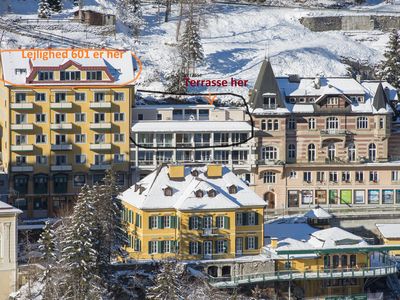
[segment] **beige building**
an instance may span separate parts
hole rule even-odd
[[[173,162],[182,163],[208,163],[213,162],[226,165],[245,180],[250,181],[250,174],[254,171],[255,161],[255,141],[252,137],[254,133],[249,121],[249,116],[243,108],[226,108],[203,104],[183,105],[161,104],[163,105],[136,105],[132,113],[133,117],[131,155],[133,182],[138,181],[151,172],[160,164]]]
[[[17,285],[17,221],[18,215],[23,212],[1,201],[0,202],[0,300],[4,300],[9,299],[9,294],[16,291]]]
[[[316,205],[347,208],[354,207],[394,206],[400,204],[400,131],[395,117],[396,90],[386,82],[372,81],[358,81],[348,77],[331,77],[301,78],[297,76],[275,77],[271,65],[268,61],[264,61],[250,98],[250,103],[255,124],[258,148],[257,171],[254,180],[254,190],[265,199],[268,208],[278,210],[296,210]]]

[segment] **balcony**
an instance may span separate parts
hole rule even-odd
[[[72,128],[72,123],[59,123],[57,124],[51,124],[50,127],[52,130],[71,130]]]
[[[91,164],[90,169],[91,170],[95,171],[100,170],[107,170],[111,169],[111,165],[110,164],[106,164],[104,163],[102,164]]]
[[[214,237],[223,236],[222,234],[218,233],[218,228],[203,228],[203,233],[202,231],[201,236],[206,237]]]
[[[262,160],[257,160],[257,164],[262,165],[283,165],[286,163],[283,161],[278,160],[274,160],[260,159]]]
[[[95,109],[111,108],[111,102],[91,102],[90,104],[90,108]]]
[[[51,150],[54,151],[65,151],[72,150],[72,144],[52,144],[51,146]]]
[[[11,103],[11,109],[20,110],[29,110],[33,109],[33,103],[26,103],[22,102],[24,103]]]
[[[72,103],[70,102],[54,102],[50,104],[50,108],[53,109],[71,109],[72,107]]]
[[[110,143],[105,143],[101,144],[91,144],[90,146],[90,150],[111,150],[111,146],[112,147]]]
[[[12,166],[11,169],[12,172],[33,172],[33,166],[23,165],[19,165],[17,166]]]
[[[12,124],[11,126],[11,130],[33,130],[33,124],[29,124],[25,123],[23,124]]]
[[[90,129],[111,129],[111,123],[109,122],[105,122],[103,123],[91,123],[90,125]]]
[[[324,130],[320,130],[320,134],[326,136],[326,135],[331,136],[343,136],[348,134],[349,132],[347,130],[333,129],[322,129]]]
[[[33,151],[33,145],[12,145],[11,147],[11,151],[20,152],[29,151]]]
[[[72,171],[72,165],[67,165],[67,164],[65,165],[52,165],[51,167],[51,171]]]

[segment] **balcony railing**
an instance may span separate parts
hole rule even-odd
[[[51,124],[50,127],[53,130],[71,130],[72,128],[72,123],[53,123],[55,124]]]
[[[31,123],[21,123],[19,124],[12,124],[11,127],[12,130],[33,130],[33,124]]]
[[[54,102],[50,103],[50,108],[53,109],[71,109],[72,107],[72,103],[70,102]]]
[[[29,110],[33,109],[33,103],[29,102],[31,103],[25,102],[21,102],[19,103],[11,103],[11,109],[19,110],[17,109],[25,110]]]
[[[107,102],[103,101],[104,102],[91,102],[90,104],[90,108],[111,108],[111,102]]]
[[[11,147],[11,151],[33,151],[33,145],[12,145]]]
[[[381,277],[397,273],[397,267],[394,263],[377,267],[372,267],[332,269],[327,269],[312,271],[305,271],[303,272],[295,270],[282,270],[273,272],[252,274],[228,277],[209,277],[209,280],[212,285],[216,287],[231,287],[243,284],[277,281],[302,280],[330,279],[353,278]]]
[[[153,159],[151,160],[138,160],[138,164],[141,165],[153,165],[154,163]]]
[[[347,130],[333,129],[324,129],[320,131],[320,134],[323,135],[344,135],[348,134],[348,131]]]

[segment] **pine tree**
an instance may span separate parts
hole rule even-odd
[[[139,35],[139,31],[144,22],[143,19],[141,4],[141,0],[118,0],[117,5],[117,10],[120,18],[122,22],[132,29],[134,34],[136,37]]]
[[[97,299],[102,295],[106,293],[100,276],[100,272],[98,264],[98,226],[95,205],[96,198],[95,191],[87,186],[84,186],[78,196],[77,202],[69,221],[69,225],[65,230],[65,239],[62,251],[62,262],[65,274],[64,287],[65,296],[75,299]]]
[[[49,6],[51,10],[51,11],[56,12],[61,12],[62,8],[62,4],[61,0],[48,0]]]
[[[183,299],[185,294],[183,282],[184,274],[182,267],[182,265],[178,265],[176,261],[169,260],[171,261],[162,261],[159,271],[155,276],[154,285],[148,288],[146,294],[146,299],[163,300],[168,300]]]
[[[39,0],[38,7],[38,17],[41,18],[49,18],[51,15],[50,7],[49,2],[49,0]]]
[[[195,20],[194,11],[193,7],[189,10],[189,15],[187,20],[185,23],[185,29],[179,44],[180,52],[182,57],[183,63],[186,69],[186,73],[191,74],[191,75],[195,74],[196,63],[201,62],[204,58],[203,49],[200,36],[199,29],[199,22]]]
[[[41,292],[43,299],[54,299],[56,288],[55,282],[57,277],[54,275],[56,271],[57,258],[56,249],[56,240],[55,233],[50,223],[46,222],[45,226],[42,232],[38,241],[39,247],[40,252],[42,253],[41,257],[42,263],[45,268],[43,273],[43,277],[41,280],[43,284],[43,288]]]
[[[185,72],[186,68],[182,66],[178,67],[165,77],[168,81],[167,87],[166,91],[170,93],[177,94],[183,94],[187,92],[187,87],[185,81],[185,77],[186,79],[189,75]]]
[[[388,81],[391,84],[398,89],[400,89],[400,39],[399,34],[397,30],[393,30],[389,37],[389,41],[387,45],[387,48],[384,54],[385,59],[382,62],[380,66],[378,75],[379,75],[381,79]]]

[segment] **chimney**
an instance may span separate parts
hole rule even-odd
[[[270,248],[272,249],[276,249],[278,245],[278,238],[274,237],[271,237],[270,242]]]
[[[321,75],[317,75],[314,80],[314,86],[316,89],[320,89],[321,85]]]
[[[222,177],[222,165],[218,165],[214,164],[216,165],[208,165],[207,170],[207,177],[214,178],[218,178]]]
[[[182,179],[185,177],[184,166],[182,165],[170,165],[168,168],[168,172],[170,179]]]

